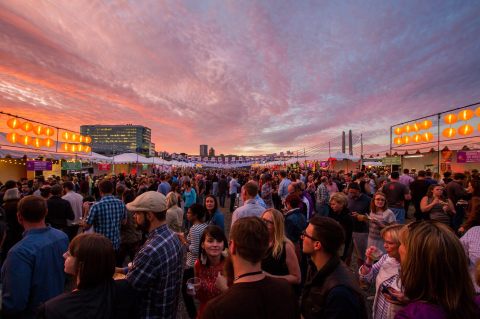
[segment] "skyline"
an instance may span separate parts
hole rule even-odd
[[[217,154],[264,154],[310,147],[340,136],[342,131],[362,133],[372,146],[388,145],[390,125],[480,101],[480,19],[480,3],[473,1],[432,3],[418,2],[385,3],[380,1],[331,3],[266,1],[244,3],[229,1],[166,1],[161,3],[133,2],[99,2],[0,1],[0,110],[61,127],[100,124],[126,124],[143,125],[152,129],[152,139],[158,151],[196,153],[200,144],[213,145]]]

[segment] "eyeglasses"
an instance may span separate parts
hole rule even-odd
[[[306,230],[304,230],[303,232],[302,230],[301,237],[302,240],[306,237],[314,241],[319,241],[319,240],[313,237],[306,233]]]

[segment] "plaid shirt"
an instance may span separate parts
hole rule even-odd
[[[316,191],[316,202],[321,205],[326,204],[328,204],[329,200],[329,193],[327,188],[324,183],[321,183],[318,187]]]
[[[146,242],[135,256],[131,270],[127,273],[127,279],[132,286],[141,293],[140,318],[176,318],[178,299],[181,288],[183,269],[183,246],[175,233],[168,229],[167,225],[165,224],[150,232]]]
[[[126,208],[123,202],[111,195],[103,196],[100,201],[92,205],[87,218],[86,223],[94,226],[94,231],[103,235],[111,240],[115,250],[118,250],[120,246],[120,231],[121,221],[126,218]]]

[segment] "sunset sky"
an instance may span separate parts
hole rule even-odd
[[[198,153],[199,143],[213,146],[218,153],[257,154],[310,147],[341,135],[342,130],[363,134],[369,143],[381,146],[389,142],[388,128],[393,124],[480,101],[480,1],[230,1],[226,0],[158,1],[80,1],[0,0],[0,110],[76,130],[83,124],[138,124],[150,127],[157,151]]]

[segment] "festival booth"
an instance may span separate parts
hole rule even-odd
[[[329,165],[329,169],[332,170],[338,171],[342,170],[346,172],[354,171],[359,169],[360,167],[360,157],[340,152],[338,152],[328,159]]]
[[[406,168],[427,169],[441,173],[446,171],[459,172],[479,167],[480,159],[480,103],[473,104],[432,115],[402,123],[392,126],[390,130],[391,140],[390,154],[401,156],[402,160],[402,166]]]

